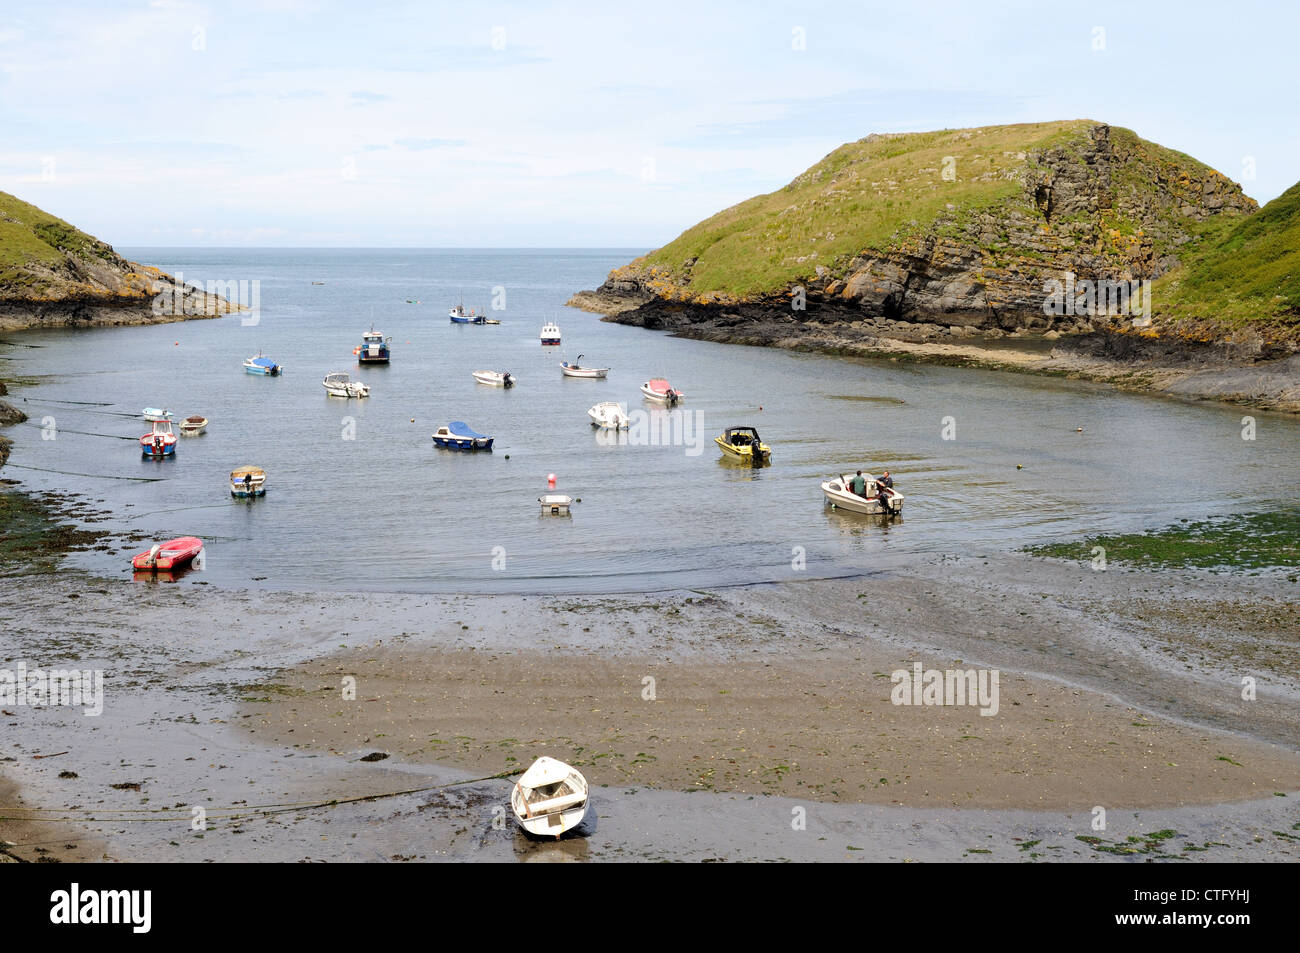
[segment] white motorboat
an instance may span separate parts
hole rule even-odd
[[[905,497],[895,489],[885,489],[887,509],[882,505],[875,478],[864,470],[863,475],[867,496],[861,496],[853,492],[851,488],[855,473],[843,474],[837,478],[821,483],[821,488],[827,503],[834,508],[869,515],[878,515],[887,513],[891,515],[901,515]]]
[[[588,804],[588,783],[582,774],[568,764],[547,756],[542,756],[535,761],[516,783],[511,793],[511,807],[521,827],[530,834],[541,837],[558,837],[580,824],[585,817]]]
[[[588,414],[594,425],[603,429],[620,430],[629,429],[630,421],[625,405],[612,401],[606,401],[597,404],[588,410]]]
[[[192,415],[181,422],[179,428],[181,436],[191,437],[200,435],[204,433],[209,422],[207,418],[200,415]]]
[[[352,380],[347,372],[331,372],[324,377],[322,383],[329,396],[344,398],[361,398],[368,397],[370,392],[369,386],[359,381]]]
[[[563,375],[567,377],[594,379],[605,379],[610,368],[585,367],[580,364],[583,355],[579,354],[577,361],[571,363],[566,361],[562,362],[561,366]]]
[[[512,374],[508,372],[501,372],[489,370],[480,370],[472,372],[472,376],[480,383],[492,386],[499,386],[507,388],[514,386],[516,381]]]
[[[547,322],[542,328],[539,337],[542,345],[559,345],[561,342],[561,333],[558,325],[552,322]]]
[[[565,494],[544,494],[538,498],[543,514],[548,513],[554,515],[569,515],[573,499]]]
[[[685,397],[685,394],[672,388],[666,379],[652,379],[642,384],[640,389],[647,399],[670,405],[674,405]]]

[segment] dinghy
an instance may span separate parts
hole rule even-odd
[[[539,336],[541,345],[559,345],[561,342],[561,333],[558,325],[552,322],[548,322],[542,328]]]
[[[571,363],[566,361],[561,363],[562,373],[565,377],[596,379],[605,379],[610,368],[583,367],[579,364],[583,355],[579,354],[576,362]]]
[[[640,389],[647,399],[666,404],[671,406],[684,399],[685,394],[672,388],[666,379],[652,379],[642,384]]]
[[[200,415],[195,415],[186,418],[180,425],[180,434],[187,437],[200,435],[204,433],[209,422],[208,419]]]
[[[352,380],[347,372],[331,372],[324,377],[322,383],[329,396],[345,398],[364,398],[369,396],[370,390],[369,386],[359,381]]]
[[[770,461],[771,448],[762,442],[755,427],[733,427],[725,430],[722,436],[715,437],[715,441],[723,452],[729,457],[756,466],[761,466]]]
[[[203,549],[203,541],[195,537],[180,537],[161,544],[155,544],[149,551],[135,555],[132,560],[133,568],[137,571],[171,571],[191,564]]]
[[[472,376],[480,383],[492,386],[499,386],[507,388],[514,386],[516,382],[512,374],[508,372],[500,372],[489,370],[480,370],[472,372]]]
[[[481,450],[491,450],[494,441],[493,437],[477,433],[462,421],[453,421],[449,425],[439,428],[432,436],[435,445],[447,449],[472,451]]]
[[[247,359],[243,364],[246,373],[267,376],[279,376],[283,371],[282,366],[271,360],[262,356],[260,350],[258,355]]]
[[[588,784],[582,774],[568,764],[546,756],[537,759],[516,783],[511,793],[511,807],[521,827],[530,834],[541,837],[558,837],[580,824],[585,817],[588,803]]]
[[[625,406],[619,403],[611,401],[607,401],[596,404],[588,410],[588,414],[592,421],[593,425],[602,429],[619,430],[629,429],[630,421]]]
[[[876,490],[876,482],[872,475],[864,471],[863,475],[866,486],[867,497],[856,495],[851,488],[852,482],[856,474],[851,472],[820,484],[826,501],[834,508],[867,515],[878,515],[888,513],[892,515],[901,515],[905,496],[893,489],[886,489],[888,512],[882,505]]]
[[[164,411],[160,413],[146,413],[145,420],[151,424],[151,430],[139,438],[142,454],[147,457],[158,458],[174,455],[177,441],[168,412]]]
[[[561,494],[546,494],[538,498],[543,513],[548,513],[554,515],[569,515],[573,501],[571,497]]]
[[[266,473],[261,467],[245,466],[233,470],[230,475],[230,490],[233,497],[240,498],[252,498],[265,496],[266,490]]]

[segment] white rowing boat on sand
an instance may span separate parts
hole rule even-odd
[[[511,793],[511,806],[521,827],[530,834],[541,837],[558,837],[580,824],[585,817],[588,804],[588,783],[582,774],[568,764],[547,756],[542,756],[535,761],[516,783]]]

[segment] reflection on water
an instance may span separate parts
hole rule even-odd
[[[9,378],[38,378],[9,397],[33,419],[5,432],[16,441],[8,475],[32,489],[74,490],[113,514],[100,528],[137,530],[159,540],[192,533],[209,543],[205,583],[352,590],[597,592],[789,580],[792,546],[807,552],[802,578],[864,571],[879,554],[998,551],[1087,533],[1139,531],[1190,518],[1297,502],[1293,463],[1300,458],[1300,424],[1260,413],[1259,440],[1241,440],[1240,409],[1164,401],[1078,383],[989,371],[850,359],[685,340],[609,323],[562,306],[572,290],[597,284],[628,252],[215,250],[131,254],[193,277],[261,279],[262,316],[252,327],[234,317],[158,326],[12,333],[0,350]],[[857,467],[875,474],[889,467],[907,500],[908,520],[889,521],[826,511],[819,482]],[[174,460],[143,460],[136,445],[145,405],[209,418],[206,434],[180,442]],[[501,326],[453,326],[446,317],[447,304],[499,285],[510,291]],[[712,438],[737,423],[756,427],[774,451],[770,465],[757,470],[723,455]],[[430,434],[455,419],[497,439],[494,454],[436,451]],[[641,435],[594,430],[586,411],[606,399],[645,415]],[[374,314],[375,326],[393,337],[393,364],[359,368],[350,352]],[[266,498],[240,503],[229,498],[228,473],[244,463],[268,469]],[[641,400],[640,382],[665,374],[690,397],[671,411]],[[326,396],[320,378],[343,369],[372,386],[370,398],[343,401]],[[582,500],[565,520],[538,513],[548,473],[557,474],[556,491]],[[563,378],[558,362],[581,351],[585,362],[611,368],[607,381]],[[126,557],[92,551],[72,557],[74,564],[126,577]],[[288,368],[278,379],[243,374],[242,361],[261,350]],[[479,369],[511,370],[519,384],[509,389],[480,386],[470,374]],[[536,333],[547,319],[562,326],[564,346],[541,348]],[[44,417],[53,417],[58,439],[40,439]]]

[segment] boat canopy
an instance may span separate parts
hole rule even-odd
[[[278,366],[274,360],[260,357],[250,359],[247,363],[260,367],[271,369]]]
[[[464,421],[452,421],[448,426],[449,435],[479,439],[487,439],[487,435],[481,434],[473,430]]]
[[[746,435],[756,440],[759,439],[756,428],[745,426],[726,428],[725,435],[728,442],[735,442],[731,439],[737,435]]]

